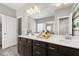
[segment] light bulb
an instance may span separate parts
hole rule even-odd
[[[40,11],[38,7],[36,6],[34,6],[34,7],[27,10],[27,13],[30,15],[37,14],[35,13],[40,13]]]
[[[36,6],[33,8],[36,10],[38,10],[38,7]]]
[[[40,13],[40,11],[38,7],[36,6],[35,5],[34,10],[39,13]]]
[[[33,8],[29,8],[31,9],[29,10],[33,12],[34,11]]]
[[[29,14],[30,12],[30,10],[25,11]]]

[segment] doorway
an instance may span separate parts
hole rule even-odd
[[[69,18],[67,17],[65,18],[60,18],[59,21],[59,35],[65,35],[69,34]]]
[[[0,48],[2,48],[2,16],[0,14]]]
[[[18,35],[21,35],[22,33],[22,17],[18,18]]]

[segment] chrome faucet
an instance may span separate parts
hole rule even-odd
[[[69,34],[65,36],[66,39],[71,40],[72,38],[72,34]]]

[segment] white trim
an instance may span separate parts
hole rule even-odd
[[[23,18],[23,16],[19,16],[17,17],[16,18],[16,19]]]
[[[21,22],[22,20],[21,24],[22,22],[21,26],[23,26],[22,23],[23,25],[23,16],[18,16],[17,18],[16,16],[17,22],[17,32],[18,30],[18,19],[21,18],[22,18],[22,19]],[[21,33],[23,30],[23,28],[21,28]]]
[[[57,34],[59,35],[59,19],[63,17],[58,17],[57,21],[58,20],[57,24],[58,28],[58,29],[57,32],[58,30]]]
[[[68,16],[61,16],[63,17],[58,17],[58,19],[70,17]]]

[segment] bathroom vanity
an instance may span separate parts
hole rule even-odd
[[[48,39],[43,39],[33,35],[34,36],[30,35],[26,35],[28,36],[23,35],[19,35],[21,36],[18,36],[18,51],[19,55],[24,56],[79,56],[79,41],[77,37],[73,37],[72,39],[65,39],[65,37],[64,36],[60,36],[54,35]]]

